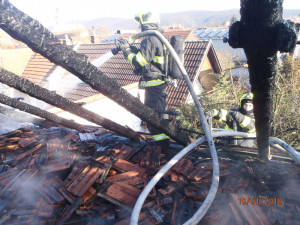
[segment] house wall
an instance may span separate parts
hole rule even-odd
[[[206,57],[203,62],[200,73],[199,78],[198,78],[202,86],[205,90],[212,90],[212,89],[215,84],[215,83],[217,80],[216,76],[214,75],[214,71],[211,63],[208,57]]]
[[[300,44],[297,44],[293,54],[293,58],[296,59],[300,59]]]
[[[193,87],[194,91],[197,96],[200,95],[203,90],[203,88],[199,80],[196,80],[193,85]],[[194,103],[193,99],[190,93],[189,92],[186,103],[189,104],[190,104]]]
[[[108,98],[103,96],[95,101],[88,103],[83,106],[84,108],[96,113],[103,117],[104,117],[124,126],[127,126],[131,128],[136,131],[147,132],[145,128],[140,126],[141,122],[141,119],[137,117],[116,103]],[[88,125],[96,125],[91,122],[72,114],[68,112],[61,111],[55,114],[64,118],[73,120],[78,123]],[[134,96],[138,98],[138,89],[136,84],[135,87],[127,91]],[[80,100],[83,101],[85,100]]]
[[[0,66],[5,69],[18,75],[21,75],[23,72],[33,52],[30,48],[24,48],[22,49],[16,49],[4,50],[0,50]]]

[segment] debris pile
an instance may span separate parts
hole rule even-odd
[[[102,128],[88,127],[79,132],[61,128],[42,129],[34,127],[24,127],[0,136],[0,224],[110,224],[125,225],[129,224],[132,210],[138,197],[143,189],[159,169],[168,162],[171,154],[162,154],[161,150],[146,141],[134,141],[114,134]],[[291,163],[275,162],[260,163],[250,158],[226,153],[219,150],[220,176],[220,183],[217,195],[210,209],[200,224],[297,224],[300,218],[300,195],[298,191],[300,171],[300,167]],[[182,224],[192,216],[201,205],[206,197],[210,187],[212,178],[212,166],[209,152],[206,146],[201,146],[176,164],[158,183],[148,196],[143,206],[139,219],[139,224]],[[182,146],[172,144],[169,151],[173,154],[181,150]]]

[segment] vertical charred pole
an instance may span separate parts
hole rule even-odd
[[[234,23],[230,28],[228,41],[231,47],[236,48],[243,48],[247,57],[249,68],[251,89],[254,95],[253,103],[254,103],[255,126],[256,126],[258,150],[258,156],[260,160],[269,160],[270,154],[268,141],[270,133],[270,123],[273,117],[272,102],[276,73],[277,75],[277,51],[286,52],[290,52],[295,48],[296,40],[296,34],[288,25],[283,22],[282,13],[283,9],[282,6],[283,0],[241,0],[241,7],[240,12],[241,16],[241,20]]]
[[[69,128],[77,130],[81,130],[84,126],[73,121],[65,119],[54,114],[46,111],[39,108],[23,102],[17,100],[9,97],[2,94],[0,94],[0,103],[5,104],[12,107],[28,113],[33,114],[51,121],[55,123],[60,124]]]

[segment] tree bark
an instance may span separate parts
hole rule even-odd
[[[273,95],[275,82],[275,78],[277,74],[277,51],[286,52],[291,52],[295,48],[296,42],[296,33],[287,25],[283,23],[282,14],[283,9],[282,4],[283,0],[241,0],[241,20],[236,22],[230,27],[229,34],[229,43],[232,48],[243,48],[247,57],[249,68],[251,89],[254,95],[253,101],[254,105],[255,124],[257,133],[258,155],[260,160],[269,160],[270,156],[269,144],[270,128],[270,123],[273,117]]]
[[[40,126],[44,126],[46,124],[46,120],[38,118],[35,117],[30,115],[31,114],[19,112],[13,109],[8,108],[1,106],[0,107],[0,113],[11,118],[12,120],[17,121],[23,123],[29,122],[36,125]],[[0,100],[1,102],[1,98]]]
[[[186,145],[190,142],[188,136],[162,118],[153,110],[143,104],[139,99],[134,97],[120,86],[115,80],[111,79],[89,62],[87,57],[85,55],[79,54],[67,46],[60,44],[53,34],[38,22],[17,9],[6,0],[0,0],[0,27],[9,34],[16,39],[23,42],[35,51],[39,53],[51,61],[67,70],[89,85],[94,89],[100,92],[146,122],[152,125],[163,132],[176,141],[181,144]]]
[[[33,114],[51,121],[55,123],[60,124],[66,127],[77,130],[80,130],[84,128],[84,125],[79,124],[75,122],[58,116],[52,113],[46,111],[39,108],[26,103],[22,102],[19,101],[9,97],[2,94],[0,94],[0,103],[4,104],[28,113]]]
[[[0,82],[1,82],[20,91],[57,107],[65,110],[94,123],[99,125],[116,133],[132,139],[138,140],[139,138],[135,132],[129,128],[120,125],[112,121],[102,117],[95,113],[90,111],[71,101],[55,93],[41,87],[37,85],[26,79],[20,77],[0,67]]]

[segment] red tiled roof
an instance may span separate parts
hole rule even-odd
[[[34,53],[28,63],[24,71],[21,76],[29,80],[34,83],[39,85],[43,87],[47,84],[47,80],[46,79],[56,67],[56,65],[41,55],[37,53]]]
[[[122,86],[126,86],[139,81],[140,76],[136,75],[132,72],[133,66],[123,57],[123,53],[119,52],[118,54],[114,56],[109,60],[98,68],[103,72],[111,78],[116,79],[118,83]],[[207,41],[199,41],[195,42],[185,42],[185,52],[184,65],[192,83],[199,74],[200,66],[208,46],[209,42]],[[188,94],[188,89],[183,78],[178,80],[178,86],[177,88],[170,86],[167,89],[168,94],[167,103],[167,108],[178,107],[182,102],[185,102]],[[91,62],[97,57],[101,56],[110,51],[111,48],[116,47],[112,44],[82,44],[76,52],[87,55],[91,60]],[[81,86],[73,90],[66,95],[66,97],[74,101],[87,97],[91,96],[95,92],[88,86]]]
[[[126,86],[133,83],[138,82],[140,77],[132,73],[134,67],[125,59],[122,52],[120,52],[114,56],[98,68],[103,72],[109,77],[118,81],[119,85]],[[116,46],[113,44],[83,44],[78,48],[77,52],[85,55],[89,57],[91,63],[92,62],[99,57],[103,56]],[[77,89],[73,89],[66,94],[65,97],[73,101],[76,101],[86,97],[88,97],[100,93],[87,86],[83,85],[76,88]]]
[[[133,66],[123,57],[123,53],[120,52],[108,60],[98,68],[111,78],[116,80],[121,86],[126,86],[138,82],[140,78],[140,76],[133,74]],[[199,75],[201,63],[204,58],[206,51],[211,45],[209,45],[209,41],[197,41],[195,42],[185,42],[185,52],[184,65],[192,84]],[[22,76],[39,85],[43,86],[46,79],[56,66],[48,60],[36,53],[31,59]],[[188,89],[183,79],[182,78],[178,80],[178,86],[177,88],[169,86],[167,89],[168,94],[167,103],[168,109],[179,106],[182,102],[186,102],[188,94]],[[90,58],[90,62],[108,53],[116,45],[112,44],[81,44],[77,50],[78,53],[84,54]],[[99,92],[82,83],[74,89],[68,91],[64,96],[70,100],[75,101],[80,101],[80,99],[86,98],[100,93]],[[135,45],[139,48],[139,43]]]
[[[192,83],[194,83],[195,79],[199,76],[200,67],[201,63],[204,58],[205,54],[206,51],[209,46],[209,41],[199,41],[195,42],[185,42],[185,47],[184,66],[189,77]],[[168,94],[167,101],[167,108],[169,109],[180,106],[183,102],[186,102],[189,93],[188,88],[183,78],[179,79],[178,78],[177,88],[170,86],[166,90]]]
[[[183,37],[185,41],[198,41],[199,39],[197,35],[191,30],[179,30],[181,31],[175,30],[177,31],[167,31],[162,34],[169,40],[170,40],[173,35],[179,35]],[[121,39],[124,38],[128,38],[133,36],[137,33],[124,33],[126,34],[121,34],[119,38]],[[142,39],[143,38],[139,39],[142,40]]]
[[[185,41],[198,41],[199,39],[197,35],[192,31],[190,30],[184,31],[180,30],[182,31],[168,31],[163,33],[165,37],[169,40],[170,40],[173,35],[179,35],[183,37]]]

